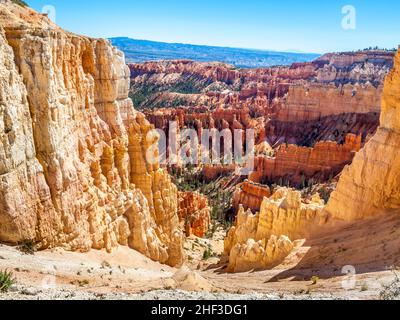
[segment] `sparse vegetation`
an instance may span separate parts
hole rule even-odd
[[[373,46],[375,47],[370,46],[370,47],[363,49],[363,51],[397,51],[397,48],[390,48],[392,49],[385,48],[381,48],[378,46]]]
[[[323,199],[327,205],[327,202],[328,204],[332,191],[328,190],[325,186],[323,187],[319,190],[319,194],[322,200]]]
[[[192,77],[186,77],[184,80],[176,83],[168,89],[171,92],[183,94],[198,94],[208,85],[209,85],[210,81],[207,81],[204,85],[204,80],[198,79],[196,79]]]
[[[209,182],[204,181],[199,170],[196,168],[189,166],[183,170],[177,170],[173,168],[169,171],[174,179],[174,183],[177,185],[179,190],[185,192],[198,192],[204,195],[208,198],[211,211],[211,217],[216,222],[210,230],[208,237],[212,237],[213,233],[217,230],[218,226],[222,224],[225,228],[229,228],[233,224],[229,221],[228,216],[232,208],[232,192],[228,190],[222,190],[220,184],[221,180],[219,179],[215,181]]]
[[[28,5],[25,1],[21,0],[11,0],[12,2],[23,7],[27,7]]]
[[[361,292],[364,292],[369,290],[368,284],[365,282],[363,284],[362,282],[361,288]]]
[[[208,248],[204,251],[203,256],[203,260],[207,260],[213,257],[214,257],[218,256],[215,254],[210,246],[208,246]]]
[[[299,183],[293,183],[291,177],[282,177],[278,179],[273,181],[266,179],[262,180],[261,183],[270,187],[273,194],[274,191],[280,187],[284,187],[291,188],[295,189],[301,192],[303,199],[310,199],[314,195],[318,193],[321,199],[327,204],[333,191],[334,191],[336,184],[334,181],[333,175],[330,175],[328,180],[326,180],[327,182],[322,183],[313,178],[308,178],[302,173]],[[326,179],[320,179],[325,180]]]
[[[17,247],[19,251],[25,254],[31,255],[35,254],[35,253],[37,250],[35,242],[32,240],[28,239],[19,243],[18,247]]]
[[[75,281],[71,281],[70,284],[81,287],[85,287],[85,286],[89,285],[89,281],[87,280],[73,280]]]
[[[319,283],[317,282],[321,279],[317,276],[313,276],[311,279],[312,285],[315,285]]]
[[[210,84],[210,80],[197,79],[192,76],[183,76],[181,80],[168,85],[148,84],[133,83],[130,89],[129,96],[133,102],[135,108],[139,110],[150,109],[150,110],[158,108],[174,108],[185,105],[188,102],[184,95],[189,94],[196,94],[200,93]],[[171,94],[180,94],[175,97],[171,98]]]
[[[383,300],[396,300],[400,299],[400,277],[396,269],[394,268],[393,267],[394,279],[390,284],[386,285],[383,286],[383,289],[380,293],[380,299]]]
[[[13,277],[13,273],[6,270],[2,271],[0,271],[0,292],[3,293],[8,292],[8,291],[16,282],[15,278]]]

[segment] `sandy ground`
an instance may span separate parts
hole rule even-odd
[[[231,274],[225,273],[226,263],[218,257],[222,253],[224,232],[219,229],[212,239],[189,238],[185,246],[189,258],[186,266],[179,270],[155,262],[128,248],[118,248],[111,254],[94,250],[88,253],[73,253],[58,249],[27,255],[12,247],[0,245],[0,270],[8,269],[13,272],[17,282],[8,293],[0,294],[0,299],[101,299],[168,300],[201,299],[222,300],[226,299],[239,300],[320,299],[378,299],[383,287],[393,281],[394,274],[390,267],[399,265],[400,249],[400,214],[394,214],[349,225],[331,226],[328,232],[322,232],[323,236],[298,242],[298,247],[280,266],[272,270]],[[203,253],[209,246],[216,256],[203,260]]]

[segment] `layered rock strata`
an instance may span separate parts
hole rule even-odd
[[[254,216],[250,211],[246,213],[241,206],[236,225],[231,229],[225,242],[225,252],[229,257],[229,271],[246,271],[256,268],[270,268],[280,263],[293,247],[290,240],[306,238],[316,231],[324,233],[329,231],[332,225],[341,225],[342,220],[352,223],[357,220],[361,226],[363,220],[372,221],[371,217],[378,217],[385,214],[392,220],[389,225],[385,221],[382,232],[388,232],[392,234],[398,220],[392,216],[400,210],[400,159],[397,151],[400,145],[400,51],[396,55],[394,68],[386,80],[382,100],[381,122],[377,132],[361,151],[357,153],[351,165],[346,167],[340,178],[337,188],[332,195],[326,209],[318,195],[314,196],[309,204],[302,203],[300,194],[296,192],[280,189],[269,199],[265,197],[259,213]],[[393,254],[398,254],[397,246],[393,246]],[[324,224],[329,229],[321,229]],[[371,227],[365,222],[364,226]]]
[[[200,63],[188,61],[165,61],[131,65],[131,94],[138,107],[156,109],[164,107],[173,108],[182,106],[190,109],[192,114],[202,110],[212,111],[218,108],[237,110],[247,110],[251,119],[264,116],[287,121],[303,121],[343,113],[380,112],[380,95],[384,78],[393,65],[394,51],[361,51],[356,53],[328,54],[310,63],[297,63],[287,67],[276,67],[261,69],[245,69],[239,70],[224,64]]]
[[[354,154],[347,149],[349,134],[361,137],[361,147],[372,137],[378,127],[380,110],[380,101],[384,78],[393,64],[394,51],[370,50],[351,53],[328,54],[310,63],[298,63],[291,66],[259,69],[236,69],[231,66],[217,63],[200,63],[188,61],[165,61],[131,65],[131,96],[136,106],[144,109],[146,116],[152,124],[168,133],[171,121],[176,121],[179,129],[190,128],[196,129],[200,138],[205,129],[232,130],[239,129],[244,130],[251,129],[255,132],[256,144],[262,145],[267,142],[272,148],[271,157],[262,156],[257,159],[257,172],[251,179],[257,182],[269,182],[278,183],[281,178],[288,178],[291,183],[300,183],[302,177],[326,180],[340,172],[346,164],[350,163]],[[232,175],[235,171],[233,166],[215,165],[204,167],[204,179],[209,181],[221,175]],[[328,160],[321,159],[319,155],[328,153]],[[358,151],[359,147],[355,146],[352,151]]]
[[[361,149],[361,138],[350,134],[342,145],[331,141],[326,141],[318,142],[313,148],[304,147],[300,147],[296,145],[281,145],[275,152],[273,156],[260,155],[255,157],[255,171],[249,176],[249,180],[259,183],[262,182],[275,182],[281,180],[281,184],[285,182],[305,186],[306,182],[311,179],[315,181],[325,181],[334,177],[341,172],[345,165],[350,164],[355,154]]]

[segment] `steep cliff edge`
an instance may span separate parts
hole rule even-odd
[[[356,156],[351,165],[344,170],[336,190],[333,194],[326,210],[335,218],[353,220],[368,217],[386,209],[400,209],[400,203],[400,87],[400,51],[395,58],[394,68],[386,80],[383,93],[380,125],[376,134]]]
[[[0,25],[0,134],[3,147],[0,151],[0,241],[14,243],[29,239],[41,243],[42,247],[62,246],[69,250],[86,251],[92,248],[112,250],[116,245],[128,245],[155,260],[172,265],[180,265],[183,261],[183,234],[179,226],[177,189],[166,172],[157,165],[150,165],[145,161],[146,135],[151,127],[142,114],[136,112],[128,95],[130,73],[125,64],[123,55],[105,40],[91,39],[66,32],[51,23],[47,18],[30,9],[7,2],[1,4]]]

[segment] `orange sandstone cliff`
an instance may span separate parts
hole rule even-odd
[[[383,93],[380,125],[376,134],[356,156],[351,166],[347,167],[344,171],[338,185],[326,210],[335,218],[350,220],[366,218],[385,210],[400,208],[400,90],[400,51],[395,58],[394,68],[386,79]]]
[[[324,242],[324,236],[333,231],[336,237],[335,241],[347,241],[339,237],[345,228],[366,228],[365,233],[370,237],[371,224],[380,223],[379,220],[367,219],[375,216],[379,218],[382,214],[392,217],[390,223],[384,220],[382,226],[375,225],[382,234],[374,236],[378,239],[389,239],[397,227],[400,204],[400,158],[398,152],[400,144],[400,51],[396,55],[394,68],[386,79],[383,94],[381,119],[378,131],[362,150],[357,153],[352,164],[346,167],[340,178],[338,185],[326,207],[317,194],[309,201],[302,200],[299,192],[282,188],[278,189],[271,197],[264,197],[259,212],[254,215],[251,211],[245,212],[243,206],[240,206],[238,217],[234,226],[229,232],[225,242],[225,253],[229,258],[228,271],[237,272],[269,268],[279,265],[294,250],[296,240],[312,238],[319,235],[319,250],[333,244]],[[347,256],[347,263],[384,263],[385,259],[398,259],[398,239],[392,239],[392,248],[380,255],[382,261],[371,260],[368,250],[382,251],[371,239],[358,235],[354,243],[347,243],[351,256]],[[331,259],[340,261],[341,253],[335,252]],[[314,257],[311,263],[317,263],[318,257]],[[363,225],[364,220],[371,222]]]
[[[225,243],[225,254],[229,257],[228,272],[242,272],[254,269],[265,269],[272,268],[280,264],[291,252],[295,246],[293,241],[307,237],[312,231],[310,227],[316,227],[326,222],[326,216],[323,212],[323,204],[317,195],[313,197],[313,200],[307,204],[303,203],[300,192],[284,188],[279,188],[271,197],[264,197],[259,212],[254,215],[249,209],[246,213],[242,205],[240,207],[235,225],[229,231]]]
[[[323,141],[319,142],[312,148],[296,146],[297,145],[283,145],[279,147],[273,157],[262,155],[256,157],[255,162],[255,171],[250,175],[249,179],[255,182],[270,181],[276,181],[279,179],[284,178],[292,183],[299,184],[305,179],[311,179],[324,181],[335,176],[340,173],[343,167],[351,162],[356,152],[360,151],[361,145],[361,137],[357,137],[351,134],[346,136],[345,144],[341,145],[331,141]]]
[[[205,237],[208,231],[211,224],[211,211],[208,200],[205,196],[200,195],[199,193],[187,192],[179,192],[179,209],[178,214],[181,221],[183,222],[187,237],[188,236],[194,235],[201,238]]]
[[[125,64],[123,54],[114,48],[105,40],[91,39],[63,31],[43,16],[30,9],[8,2],[0,4],[0,133],[2,143],[0,155],[0,241],[14,244],[28,239],[40,243],[43,248],[61,246],[69,250],[86,251],[92,248],[110,250],[119,245],[128,246],[155,260],[172,265],[183,264],[183,233],[179,226],[177,189],[166,172],[157,165],[148,165],[144,157],[147,144],[146,134],[151,127],[143,115],[135,111],[128,95],[130,72]]]

